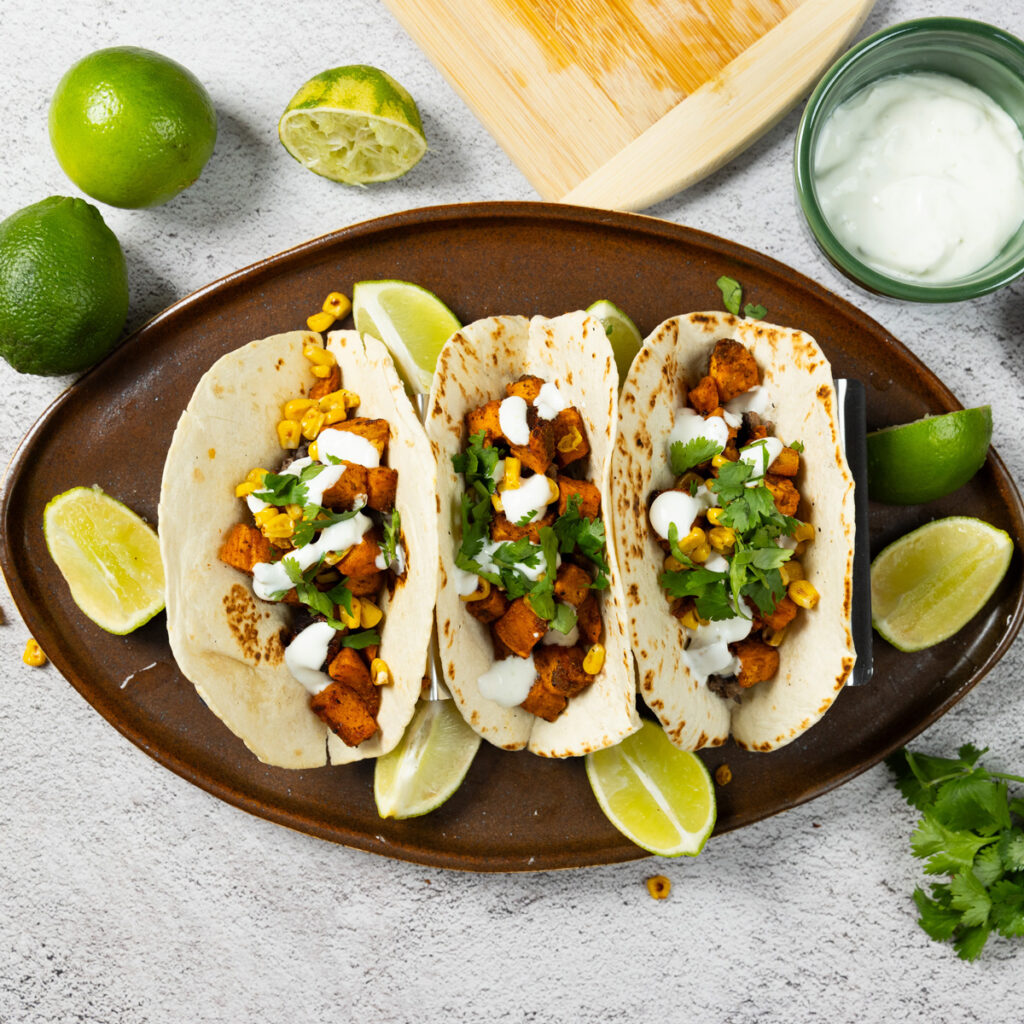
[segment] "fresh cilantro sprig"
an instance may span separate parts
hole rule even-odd
[[[958,758],[941,758],[901,749],[886,760],[905,799],[922,813],[911,839],[912,853],[925,861],[925,874],[949,876],[949,881],[931,883],[929,894],[918,886],[913,895],[922,929],[935,941],[952,941],[961,959],[976,960],[993,931],[1008,938],[1024,936],[1024,800],[1011,794],[1008,782],[1024,783],[1024,777],[986,770],[979,761],[986,751],[969,744],[959,747]]]
[[[348,511],[336,512],[315,504],[308,504],[303,506],[302,519],[295,522],[292,542],[295,548],[303,547],[311,541],[316,533],[328,527],[350,519],[363,509],[361,505]]]
[[[263,490],[254,492],[254,496],[268,504],[277,506],[296,505],[305,506],[308,500],[308,491],[306,484],[326,468],[322,463],[314,462],[302,468],[298,474],[283,474],[265,473],[263,481]]]
[[[360,650],[372,645],[378,645],[382,642],[377,631],[373,629],[368,629],[359,632],[347,634],[341,638],[341,642],[342,646]]]
[[[570,555],[579,550],[596,568],[597,572],[590,586],[597,590],[607,589],[609,585],[607,574],[610,570],[605,556],[606,544],[606,535],[603,520],[599,518],[592,519],[581,516],[580,512],[581,498],[575,493],[569,498],[565,512],[556,519],[553,529],[558,541],[558,550],[561,554]]]
[[[343,630],[348,628],[334,616],[335,606],[340,604],[350,616],[352,612],[352,594],[345,584],[348,578],[344,577],[331,588],[325,591],[318,588],[314,581],[323,564],[323,557],[303,571],[296,558],[286,557],[281,560],[289,579],[295,586],[297,596],[300,602],[310,608],[313,612],[324,616],[327,622],[336,630]],[[285,592],[271,595],[273,600],[282,600]]]
[[[384,564],[389,567],[396,560],[401,528],[400,513],[396,507],[390,515],[383,517],[383,539],[381,548]]]
[[[669,457],[670,465],[673,475],[678,478],[682,476],[691,469],[709,460],[723,451],[723,447],[715,441],[702,437],[696,437],[687,442],[675,441],[669,447]]]
[[[493,476],[494,470],[501,457],[500,450],[494,446],[485,446],[486,431],[481,431],[470,436],[466,449],[462,452],[452,456],[452,464],[456,472],[463,474],[468,488],[477,483],[482,483],[489,493],[493,493],[496,485]]]
[[[723,275],[715,282],[722,294],[723,303],[727,311],[736,316],[740,315],[743,291],[740,283],[734,279]],[[750,319],[761,320],[767,315],[767,309],[763,305],[747,303],[743,308],[743,316]]]

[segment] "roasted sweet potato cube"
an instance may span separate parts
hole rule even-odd
[[[538,679],[532,686],[527,698],[519,705],[526,711],[546,721],[551,722],[555,721],[567,706],[567,698],[549,689]]]
[[[497,513],[491,521],[491,537],[494,542],[515,541],[527,536],[533,543],[540,544],[540,527],[550,526],[554,523],[556,516],[552,508],[545,515],[525,526],[520,526],[509,521],[504,513]]]
[[[551,424],[555,441],[555,460],[561,469],[588,456],[590,452],[590,448],[585,425],[579,411],[574,407],[568,407],[557,414]]]
[[[467,443],[470,436],[477,434],[483,431],[485,435],[484,440],[485,445],[492,445],[502,438],[502,433],[500,425],[500,400],[493,400],[467,413],[465,417],[467,437]]]
[[[474,618],[485,624],[493,622],[501,618],[509,608],[509,601],[503,592],[497,587],[492,585],[487,597],[479,600],[465,602],[466,609]]]
[[[777,458],[770,465],[769,470],[773,475],[788,477],[793,477],[797,475],[800,465],[800,455],[794,448],[784,447]]]
[[[731,339],[722,339],[716,342],[710,359],[709,374],[714,380],[722,403],[727,402],[760,383],[760,377],[756,362],[745,346]]]
[[[380,703],[379,693],[374,694],[375,707],[363,695],[344,682],[335,679],[309,701],[311,708],[348,746],[357,746],[376,733],[378,726],[376,718]],[[369,680],[369,671],[356,654],[356,660],[362,667]],[[355,678],[355,673],[346,668],[341,670],[350,678]],[[356,653],[344,647],[341,652]],[[341,656],[340,654],[331,664],[332,668]],[[370,682],[370,689],[376,691]]]
[[[709,375],[702,378],[694,388],[689,391],[688,400],[693,409],[705,417],[718,407],[720,403],[718,388],[713,377]]]
[[[326,395],[338,390],[341,386],[341,378],[340,367],[336,364],[330,368],[330,372],[326,378],[320,379],[312,386],[309,392],[309,398],[318,401]]]
[[[599,600],[596,592],[591,590],[576,610],[577,620],[580,636],[585,639],[588,643],[592,644],[601,642],[603,634],[603,626],[601,617]]]
[[[387,420],[362,417],[357,417],[339,422],[324,428],[324,430],[340,430],[356,434],[363,437],[371,443],[377,451],[379,455],[383,456],[390,438],[390,428]]]
[[[570,500],[574,495],[579,495],[578,511],[581,518],[594,519],[600,515],[601,497],[599,488],[588,481],[581,481],[560,475],[557,480],[559,491],[558,511],[559,515],[565,514]]]
[[[511,455],[521,460],[522,466],[536,473],[545,473],[553,460],[555,449],[552,421],[538,419],[530,431],[529,440],[526,445],[520,445],[510,444]]]
[[[256,563],[272,561],[273,546],[257,527],[250,524],[240,523],[232,527],[220,548],[218,556],[220,560],[245,573],[251,574]]]
[[[574,608],[578,608],[586,598],[590,591],[591,576],[580,566],[565,562],[558,569],[554,586],[554,594],[557,599],[570,605]]]
[[[493,653],[495,661],[499,661],[514,656],[513,652],[510,650],[495,632],[492,624],[490,632]]]
[[[520,597],[513,601],[502,617],[496,621],[492,627],[499,638],[516,656],[527,658],[547,630],[547,622],[533,611],[525,597]]]
[[[368,597],[372,598],[379,594],[386,582],[386,574],[382,569],[366,575],[349,577],[345,585],[355,597]]]
[[[741,687],[748,688],[758,683],[769,679],[777,673],[779,662],[779,650],[756,639],[745,639],[729,646],[740,662],[740,670],[736,678]]]
[[[367,532],[359,543],[348,550],[344,557],[336,565],[337,570],[348,577],[361,577],[373,574],[379,571],[376,561],[381,552],[379,543],[380,539],[379,533],[375,528]]]
[[[539,394],[544,382],[542,378],[531,375],[522,375],[517,380],[506,385],[506,394],[510,397],[516,396],[521,397],[530,405]]]
[[[371,644],[359,650],[363,660],[369,668],[372,664],[373,660],[379,656],[380,645],[375,644]]]
[[[584,652],[579,646],[565,647],[554,645],[543,645],[534,651],[534,661],[539,680],[546,688],[568,699],[583,691],[593,682],[594,678],[583,671]]]
[[[800,502],[800,494],[789,478],[768,473],[763,480],[772,494],[777,508],[782,515],[795,516]]]
[[[380,696],[378,688],[373,685],[368,666],[357,649],[342,646],[336,655],[330,662],[327,669],[328,674],[332,679],[345,685],[360,697],[366,705],[371,714],[376,715],[380,705]]]
[[[767,627],[775,631],[785,628],[796,616],[798,607],[787,595],[781,599],[771,613],[760,613],[760,618]]]
[[[322,502],[323,507],[341,511],[347,511],[353,508],[357,500],[361,500],[368,495],[368,471],[366,467],[349,462],[344,462],[345,470],[336,482],[331,487],[324,491]]]
[[[390,512],[394,509],[397,490],[398,471],[382,466],[370,468],[367,472],[367,500],[368,507],[380,512]]]

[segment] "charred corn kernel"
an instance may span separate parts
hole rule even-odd
[[[558,501],[560,497],[560,490],[557,481],[554,479],[549,477],[549,495],[548,504]]]
[[[494,511],[503,512],[503,507],[501,497],[499,493],[493,493],[491,496],[491,501]]]
[[[336,390],[325,395],[319,399],[319,407],[322,411],[327,412],[332,409],[340,406],[344,407],[346,403],[344,390]]]
[[[290,538],[294,532],[294,522],[290,516],[285,513],[276,513],[266,524],[264,528],[266,535],[269,539],[283,539]]]
[[[325,379],[330,376],[332,368],[328,365],[314,365],[311,371],[313,375],[319,379]]]
[[[707,520],[712,526],[717,526],[721,525],[721,518],[724,513],[724,509],[720,507],[714,507],[707,510],[705,514]]]
[[[342,392],[345,397],[345,404],[347,408],[356,408],[360,403],[360,398],[357,393],[343,389]]]
[[[323,426],[332,425],[347,419],[347,410],[343,404],[332,408],[322,414],[324,418],[323,422]]]
[[[788,626],[778,630],[766,629],[762,632],[762,637],[765,643],[772,647],[779,647],[782,643],[785,637]]]
[[[504,461],[503,489],[517,489],[520,485],[520,477],[521,463],[519,459],[511,456],[507,456]]]
[[[47,658],[36,640],[30,637],[26,645],[22,660],[26,664],[35,667],[40,667],[46,664]]]
[[[374,685],[379,687],[388,685],[392,682],[390,670],[386,662],[382,659],[378,658],[374,658],[371,662],[370,671],[372,681]]]
[[[779,567],[780,576],[784,585],[788,586],[792,581],[805,579],[805,575],[802,563],[797,560],[791,559]]]
[[[302,436],[311,441],[317,438],[324,423],[325,414],[314,407],[310,409],[304,414],[300,423]]]
[[[694,562],[703,563],[711,556],[711,545],[706,541],[689,552],[689,556]]]
[[[489,581],[481,577],[478,580],[476,589],[471,593],[467,595],[460,595],[460,600],[468,603],[486,599],[490,595],[491,589],[491,585]]]
[[[330,328],[333,324],[336,318],[332,313],[326,311],[322,311],[308,317],[306,322],[309,329],[317,332],[321,332]]]
[[[650,895],[654,899],[664,899],[668,897],[671,889],[671,882],[666,876],[658,875],[646,879],[646,886]]]
[[[796,528],[793,534],[793,538],[798,542],[814,540],[815,534],[815,527],[811,523],[801,522]]]
[[[584,658],[583,663],[583,670],[588,675],[597,675],[601,670],[605,661],[605,649],[602,644],[598,643],[591,646]]]
[[[689,555],[696,549],[707,543],[707,536],[704,530],[698,527],[693,527],[686,536],[679,540],[678,546],[683,553]]]
[[[819,600],[819,594],[816,588],[807,579],[798,579],[789,584],[787,588],[787,594],[794,603],[803,608],[808,609],[815,607]]]
[[[260,484],[258,484],[248,480],[237,485],[234,492],[236,497],[245,497],[253,493],[259,488]]]
[[[315,440],[308,445],[308,456],[315,461],[319,461],[318,445]]]
[[[672,555],[668,555],[665,559],[663,565],[664,570],[675,572],[681,571],[687,567]]]
[[[317,404],[314,400],[306,398],[295,398],[285,403],[283,407],[283,415],[285,419],[297,420],[301,420],[306,411],[313,407]]]
[[[335,565],[343,559],[349,552],[351,548],[338,552],[328,552],[324,557],[324,564],[332,566]]]
[[[262,468],[253,468],[247,475],[247,481],[262,485],[266,476],[268,471]]]
[[[736,538],[735,530],[729,527],[721,526],[715,526],[708,532],[708,540],[712,548],[716,551],[721,552],[725,552],[730,550],[734,547]]]
[[[701,624],[701,621],[694,609],[689,609],[680,619],[681,624],[691,630],[697,630]]]
[[[377,626],[380,622],[383,616],[382,610],[374,604],[364,599],[360,603],[360,624],[362,628],[371,628]]]
[[[323,311],[330,314],[336,319],[340,319],[346,316],[351,310],[351,303],[347,296],[339,292],[331,292],[326,298],[322,306]]]
[[[557,450],[563,453],[567,453],[575,450],[582,442],[582,435],[578,429],[574,426],[560,437],[557,443]]]
[[[268,506],[254,514],[254,519],[257,525],[261,527],[265,526],[274,518],[279,514],[278,509],[274,506]]]
[[[288,516],[294,520],[301,519],[303,516],[303,509],[301,505],[297,504],[290,504],[286,506],[285,510]]]
[[[312,343],[308,342],[303,346],[303,355],[313,364],[319,366],[333,367],[336,363],[336,358],[333,353],[319,344],[314,340]]]
[[[733,775],[730,768],[727,764],[722,764],[715,770],[714,777],[717,784],[721,786],[727,785],[732,781]]]
[[[728,462],[731,461],[723,454],[720,453],[712,457],[711,463],[714,468],[720,468]]]
[[[359,628],[360,621],[361,603],[360,599],[355,597],[351,597],[351,614],[346,610],[344,606],[338,605],[338,618],[347,629],[355,629]]]
[[[283,419],[277,425],[277,435],[282,448],[295,450],[298,446],[301,438],[301,427],[299,421],[288,419]]]

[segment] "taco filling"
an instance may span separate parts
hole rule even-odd
[[[247,508],[247,521],[232,526],[219,549],[219,560],[252,577],[252,590],[259,600],[293,605],[294,615],[281,636],[287,670],[309,692],[309,707],[347,746],[356,747],[378,732],[382,687],[392,682],[388,665],[378,657],[384,623],[381,601],[406,571],[400,517],[395,505],[399,473],[387,465],[391,427],[386,419],[358,416],[359,395],[343,388],[335,355],[312,337],[303,348],[316,380],[307,393],[286,401],[276,427],[278,441],[286,454],[275,472],[256,467],[234,489]]]
[[[795,481],[801,471],[801,442],[776,438],[770,416],[773,401],[763,385],[755,358],[741,342],[723,338],[714,344],[705,374],[688,393],[685,406],[676,411],[667,441],[668,461],[675,481],[673,488],[652,492],[648,513],[649,524],[666,556],[659,581],[673,614],[685,628],[685,647],[678,655],[694,677],[720,697],[738,699],[748,689],[777,676],[786,634],[798,616],[818,603],[818,591],[805,576],[800,556],[815,534],[814,526],[796,517],[802,500]]]
[[[461,540],[455,558],[455,586],[468,613],[489,628],[495,663],[477,679],[480,696],[504,707],[518,707],[550,723],[557,720],[571,700],[590,686],[605,662],[602,622],[597,592],[609,587],[600,487],[588,479],[590,447],[581,411],[568,403],[555,384],[530,374],[506,384],[506,395],[469,410],[465,415],[466,447],[452,458],[453,468],[463,476],[464,490],[461,496]]]

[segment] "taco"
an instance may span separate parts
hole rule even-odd
[[[476,321],[455,333],[440,354],[430,397],[427,427],[438,462],[438,505],[441,515],[441,576],[437,608],[439,649],[447,683],[465,719],[485,739],[508,750],[523,747],[548,758],[579,755],[616,743],[640,727],[635,706],[635,685],[614,548],[605,532],[603,514],[608,507],[610,459],[617,405],[617,371],[609,342],[600,322],[580,311],[553,319],[503,316]]]
[[[202,377],[176,428],[164,468],[159,511],[161,548],[167,579],[167,619],[171,649],[180,668],[209,707],[263,762],[286,768],[306,768],[378,756],[396,745],[413,713],[423,679],[438,571],[434,460],[426,436],[383,345],[354,331],[331,332],[325,347],[321,335],[296,331],[255,341],[221,358]]]
[[[641,693],[674,744],[686,750],[724,743],[731,732],[740,747],[765,752],[789,743],[821,718],[849,679],[856,658],[850,624],[854,543],[854,483],[845,459],[830,366],[814,339],[798,331],[717,313],[696,313],[666,320],[645,341],[631,367],[621,395],[620,426],[613,459],[614,525]]]

